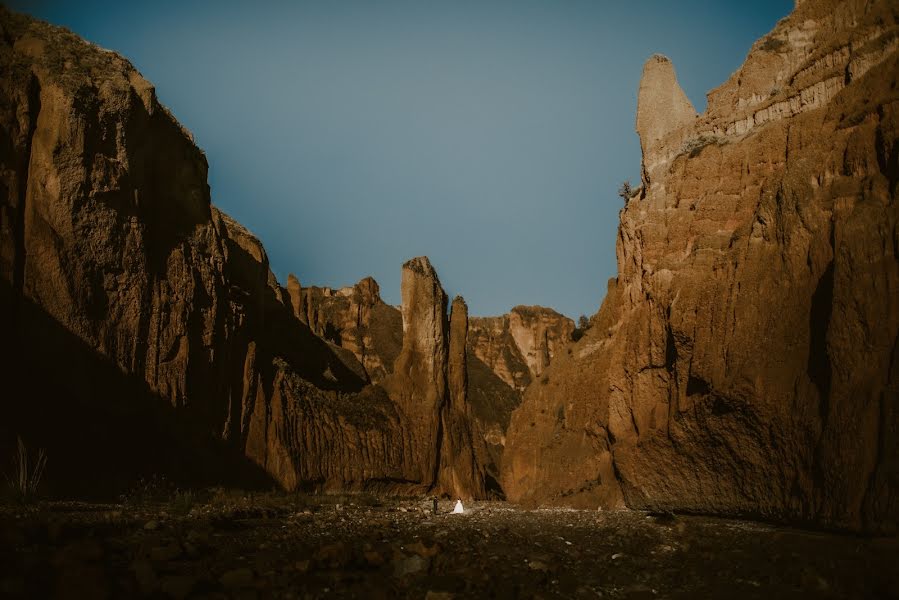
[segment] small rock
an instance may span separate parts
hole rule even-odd
[[[307,558],[303,560],[297,560],[294,565],[296,570],[303,574],[309,572],[310,562]]]
[[[252,587],[254,580],[254,574],[251,569],[244,567],[231,570],[223,574],[219,580],[222,585],[227,588],[233,588]]]
[[[533,560],[528,562],[529,568],[536,571],[545,572],[549,571],[549,566],[545,563],[541,561],[537,560]]]
[[[145,524],[143,528],[146,530],[151,531],[157,530],[159,527],[159,523],[155,520],[150,520]]]
[[[149,558],[154,562],[164,562],[176,559],[182,555],[182,548],[176,543],[172,543],[165,546],[161,546],[152,548],[149,553]]]
[[[191,592],[198,581],[195,577],[184,575],[175,575],[163,577],[160,583],[160,588],[162,592],[176,599],[186,598]]]
[[[394,576],[401,577],[419,572],[428,568],[430,560],[417,555],[399,558],[393,561],[394,569]]]
[[[439,544],[435,544],[431,546],[427,546],[421,541],[417,541],[413,543],[405,545],[405,550],[406,550],[424,558],[430,558],[438,554],[440,550]]]
[[[455,594],[450,592],[428,591],[425,597],[425,600],[452,600],[455,598]]]
[[[334,542],[320,547],[314,556],[315,561],[321,564],[332,567],[339,567],[345,565],[350,560],[350,554],[346,545],[341,542]]]
[[[131,565],[131,570],[134,574],[142,594],[146,596],[152,594],[157,587],[158,583],[156,574],[150,562],[146,560],[136,560]]]

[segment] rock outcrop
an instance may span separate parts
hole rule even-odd
[[[353,286],[335,290],[325,287],[302,288],[295,276],[291,275],[288,280],[288,289],[297,316],[322,338],[352,353],[363,367],[370,382],[379,383],[391,371],[402,344],[402,316],[399,310],[383,302],[377,282],[371,277],[365,278]]]
[[[897,201],[899,174],[899,7],[889,2],[806,0],[753,47],[743,66],[723,85],[710,93],[707,112],[691,120],[665,60],[650,58],[640,90],[638,126],[643,152],[643,190],[622,209],[617,247],[618,273],[587,335],[548,367],[548,384],[530,386],[510,425],[503,465],[503,485],[510,499],[535,503],[614,506],[752,516],[867,531],[895,531],[899,517],[899,212]]]
[[[516,306],[508,314],[497,317],[476,317],[471,319],[469,342],[472,352],[509,386],[521,393],[531,382],[540,377],[555,354],[570,342],[575,326],[573,321],[551,309],[538,306]]]
[[[512,412],[521,403],[521,394],[527,386],[540,378],[554,356],[570,343],[574,325],[573,321],[551,309],[537,306],[516,306],[507,314],[496,317],[473,317],[469,319],[468,348],[469,393],[476,433],[483,443],[477,446],[492,489],[498,493],[501,489],[499,481],[507,430]]]
[[[384,381],[383,386],[396,403],[403,418],[405,439],[402,447],[405,479],[438,484],[438,491],[463,498],[482,497],[484,493],[483,476],[477,473],[471,432],[464,416],[467,412],[464,389],[467,376],[465,375],[464,340],[453,343],[450,338],[450,323],[447,317],[447,297],[432,266],[426,257],[418,257],[403,264],[402,288],[403,345],[392,372]],[[458,335],[465,335],[467,327],[467,313],[464,302],[455,302],[456,313],[455,328]],[[457,352],[452,361],[448,353],[451,347]],[[449,378],[452,373],[452,389]]]
[[[447,384],[449,336],[444,297],[432,272],[404,283],[406,331],[394,398],[379,386],[364,386],[367,375],[353,353],[373,372],[390,353],[377,354],[381,363],[371,363],[365,334],[338,340],[346,349],[322,340],[307,324],[319,324],[315,298],[304,306],[299,281],[292,277],[285,290],[277,283],[260,240],[211,204],[206,160],[189,135],[157,100],[153,88],[124,58],[86,42],[68,32],[0,8],[0,183],[0,321],[6,353],[0,367],[4,388],[0,434],[0,452],[20,434],[32,445],[46,448],[51,460],[45,480],[68,493],[93,494],[116,491],[141,475],[166,474],[195,486],[215,482],[279,484],[286,489],[418,492],[436,489],[468,497],[483,495],[483,481],[460,416],[466,410],[458,357],[453,367],[454,397]],[[376,283],[363,281],[346,300],[356,317],[344,320],[358,328],[379,305]]]

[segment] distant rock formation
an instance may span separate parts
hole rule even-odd
[[[353,286],[335,290],[325,287],[302,288],[294,275],[289,275],[287,288],[291,290],[291,282],[296,282],[290,293],[297,317],[308,325],[320,337],[352,353],[363,367],[369,380],[377,384],[390,372],[402,346],[402,317],[400,311],[382,301],[379,286],[373,278],[367,277]]]
[[[499,481],[507,430],[512,412],[521,403],[521,395],[527,386],[539,379],[553,358],[570,342],[575,327],[573,321],[551,309],[537,306],[516,306],[507,314],[495,317],[471,317],[469,321],[468,348],[469,394],[476,432],[484,444],[477,447],[488,478],[495,491],[501,489]]]
[[[640,88],[637,126],[643,150],[644,187],[621,211],[617,250],[618,272],[588,334],[547,368],[548,385],[531,385],[511,420],[503,463],[503,486],[511,499],[530,503],[613,506],[751,516],[868,531],[895,531],[899,517],[899,248],[899,94],[899,8],[892,2],[806,0],[753,47],[744,64],[727,82],[709,94],[707,112],[694,118],[676,83],[669,62],[654,56],[647,64]]]
[[[516,391],[523,391],[531,382],[540,377],[555,354],[570,342],[575,326],[573,321],[551,309],[537,306],[516,306],[508,314],[497,317],[475,317],[470,320],[470,346],[474,354],[495,372],[497,376]]]

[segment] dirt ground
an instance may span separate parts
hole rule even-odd
[[[219,491],[202,497],[187,493],[165,502],[126,502],[122,504],[42,503],[32,507],[0,507],[0,597],[21,598],[327,598],[589,598],[630,599],[693,598],[899,598],[899,540],[803,531],[756,523],[701,517],[654,515],[631,511],[522,510],[503,503],[478,502],[468,505],[463,515],[450,514],[453,502],[442,501],[435,516],[429,500],[378,499],[368,496],[309,497],[271,494],[247,496]]]

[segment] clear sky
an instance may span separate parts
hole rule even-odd
[[[615,193],[621,180],[639,181],[640,151],[634,128],[637,89],[643,62],[655,52],[672,58],[681,84],[699,112],[705,109],[705,93],[723,82],[742,62],[752,43],[792,9],[793,0],[720,1],[410,0],[321,0],[316,2],[12,0],[10,7],[67,27],[91,41],[124,54],[156,87],[159,98],[192,133],[208,156],[213,202],[251,229],[265,243],[274,271],[283,284],[291,271],[304,283],[340,287],[372,274],[379,281],[386,301],[398,304],[401,263],[411,257],[428,254],[449,294],[463,294],[474,315],[500,314],[516,304],[543,304],[573,317],[595,313],[616,270],[615,243],[621,201]]]

